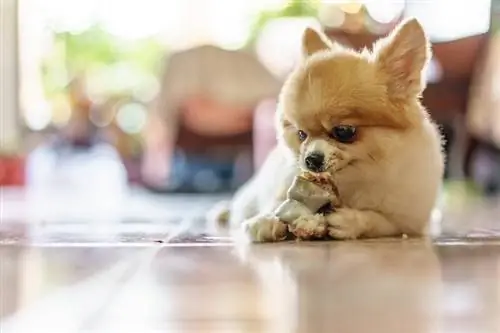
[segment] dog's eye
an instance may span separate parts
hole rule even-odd
[[[357,132],[356,127],[348,125],[339,125],[341,126],[336,126],[332,129],[331,136],[333,138],[338,141],[342,143],[351,143],[355,141],[356,140]]]
[[[305,140],[307,138],[307,134],[304,131],[300,130],[298,132],[298,137],[301,142]]]

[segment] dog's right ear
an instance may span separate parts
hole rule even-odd
[[[306,28],[303,35],[302,40],[302,50],[304,57],[308,57],[317,52],[325,50],[333,49],[334,47],[333,43],[328,40],[327,36],[311,28]]]

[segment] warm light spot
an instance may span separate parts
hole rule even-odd
[[[333,4],[325,4],[320,6],[318,16],[321,23],[323,25],[330,28],[336,28],[342,26],[345,20],[346,15],[345,12],[340,9],[337,5]]]
[[[348,14],[357,14],[361,9],[363,5],[363,3],[361,2],[355,1],[351,1],[349,2],[341,3],[339,4],[339,8],[343,11]]]
[[[53,104],[52,123],[57,126],[62,126],[66,125],[69,121],[72,113],[71,107],[68,99],[63,96],[58,97],[53,99]]]

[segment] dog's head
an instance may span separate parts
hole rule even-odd
[[[428,41],[424,32],[417,20],[411,19],[399,25],[389,36],[378,41],[372,51],[365,50],[359,53],[331,42],[322,34],[311,29],[306,30],[303,37],[304,60],[289,77],[283,87],[278,108],[278,138],[293,154],[302,168],[311,172],[334,174],[353,165],[372,163],[383,158],[389,145],[414,127],[419,126],[426,114],[420,106],[419,97],[425,85],[423,75],[430,54]]]

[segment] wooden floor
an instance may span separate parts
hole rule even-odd
[[[130,218],[111,222],[94,217],[62,221],[38,211],[38,215],[26,216],[26,207],[12,207],[27,200],[24,196],[4,203],[4,208],[12,208],[1,223],[0,262],[0,329],[2,333],[37,332],[65,333],[80,332],[299,332],[310,333],[333,332],[413,333],[419,332],[500,333],[500,200],[480,200],[455,203],[446,209],[440,235],[432,240],[410,239],[386,239],[374,241],[285,243],[253,246],[234,244],[231,238],[207,234],[199,220],[176,221],[157,215],[144,220]],[[190,207],[193,198],[177,198],[175,206]]]

